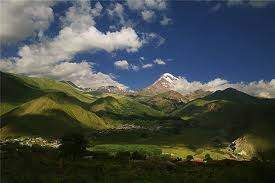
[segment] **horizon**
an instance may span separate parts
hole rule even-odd
[[[192,92],[196,87],[213,86],[217,90],[226,86],[232,86],[253,95],[271,98],[275,98],[275,56],[274,52],[275,48],[275,3],[271,1],[256,3],[252,1],[234,3],[230,1],[188,1],[184,2],[174,1],[158,1],[136,3],[132,0],[119,2],[93,1],[57,2],[38,2],[29,4],[1,2],[3,17],[8,17],[12,19],[18,14],[22,23],[14,21],[7,22],[5,18],[1,18],[1,24],[5,25],[0,33],[1,42],[0,57],[0,70],[28,76],[43,77],[59,80],[68,80],[80,86],[88,88],[96,88],[110,85],[126,87],[132,90],[139,90],[149,86],[163,74],[168,72],[182,80],[178,88],[191,87]],[[28,6],[37,10],[36,14],[28,10]],[[30,23],[29,16],[36,17]]]

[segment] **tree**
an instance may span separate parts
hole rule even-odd
[[[206,154],[203,160],[206,162],[213,160],[210,155],[211,154]]]
[[[194,159],[192,155],[187,155],[186,160],[186,161],[190,161]]]
[[[143,153],[136,151],[134,151],[131,155],[131,159],[134,160],[145,160],[146,159],[146,155]]]
[[[121,152],[117,152],[116,157],[117,159],[122,160],[130,160],[131,154],[130,152],[126,151],[119,151]]]
[[[64,135],[61,139],[61,144],[59,148],[61,152],[61,156],[64,157],[69,157],[73,159],[74,159],[82,154],[86,149],[88,142],[82,134],[75,133],[71,133],[71,134]]]

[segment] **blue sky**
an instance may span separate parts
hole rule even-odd
[[[5,17],[15,20],[20,18],[20,10],[17,16],[11,13],[21,7],[26,8],[31,7],[45,13],[30,14],[37,17],[38,22],[36,27],[26,29],[25,36],[16,36],[21,32],[2,33],[11,27],[20,30],[20,24],[12,25],[1,32],[1,61],[0,68],[4,71],[33,76],[49,77],[60,80],[72,80],[78,84],[95,83],[94,86],[99,86],[103,77],[103,83],[117,83],[127,86],[132,89],[138,89],[148,86],[162,74],[167,72],[186,79],[190,82],[195,81],[206,83],[217,78],[223,79],[230,83],[250,82],[262,80],[270,81],[275,78],[275,3],[266,1],[255,5],[250,1],[234,3],[230,0],[224,1],[175,1],[149,0],[150,3],[137,4],[138,1],[133,0],[128,2],[104,1],[96,8],[97,1],[88,2],[84,7],[75,2],[34,3],[27,3],[23,5],[14,4],[7,6]],[[128,44],[117,42],[113,40],[114,48],[106,46],[88,45],[84,42],[96,42],[97,38],[90,40],[85,38],[80,46],[69,53],[62,50],[60,60],[53,58],[54,65],[45,64],[50,59],[39,59],[43,55],[41,50],[48,49],[49,45],[67,28],[71,28],[76,33],[82,33],[91,26],[96,28],[101,34],[106,35],[108,31],[121,33],[122,28],[129,28],[126,32],[132,42]],[[22,55],[18,52],[25,46],[38,51],[34,53],[24,50]],[[27,21],[30,16],[24,12],[21,16],[22,22]],[[67,64],[57,67],[62,63],[84,63],[80,66],[71,64]],[[73,16],[69,17],[68,13],[70,8],[74,7]],[[84,21],[86,16],[91,17],[91,24]],[[58,42],[53,45],[64,43],[64,47],[68,46],[64,40]],[[153,63],[157,59],[161,60],[162,64]],[[35,64],[25,65],[33,62],[32,58],[36,58]],[[96,14],[89,10],[92,9],[97,10]],[[37,70],[33,69],[37,63]],[[79,78],[85,79],[83,83]],[[84,26],[80,31],[79,26]],[[97,78],[98,82],[92,81]],[[147,64],[147,68],[142,67]],[[2,17],[1,21],[5,22]],[[66,68],[70,66],[74,68]]]

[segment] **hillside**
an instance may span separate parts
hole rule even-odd
[[[53,136],[60,136],[66,132],[71,131],[82,131],[85,129],[98,129],[107,128],[107,124],[100,118],[95,114],[85,109],[85,104],[70,96],[64,93],[60,92],[56,92],[47,94],[23,104],[2,116],[1,123],[2,128],[1,131],[3,136],[7,135],[16,134],[32,135]]]
[[[165,112],[170,112],[174,110],[180,105],[187,102],[185,96],[175,91],[171,90],[166,92],[165,92],[151,96],[149,95],[146,96],[138,94],[129,96],[131,97],[135,100],[139,101],[139,102],[147,105],[157,110]]]
[[[275,138],[272,128],[273,130],[275,127],[275,112],[274,114],[275,106],[274,100],[263,99],[250,96],[234,89],[227,89],[223,91],[218,91],[206,97],[192,101],[173,112],[174,115],[182,118],[189,127],[205,130],[210,129],[213,131],[214,137],[220,141],[225,140],[230,142],[236,139],[243,138],[247,136],[253,137],[254,141],[260,141],[256,139],[261,139],[262,145],[263,143],[270,144]],[[255,146],[254,150],[258,148],[260,143],[254,143],[256,147]],[[239,147],[246,147],[248,146],[243,144]],[[275,146],[273,145],[268,148],[275,148]],[[243,142],[247,144],[247,141]]]
[[[111,115],[114,117],[123,119],[125,118],[129,119],[134,118],[160,118],[166,116],[161,112],[153,109],[132,99],[125,96],[108,96],[97,99],[95,102],[94,101],[91,105],[90,109],[94,112],[101,115]]]
[[[68,84],[61,82],[45,78],[38,78],[28,77],[11,74],[0,72],[1,76],[1,115],[5,113],[19,105],[43,95],[47,93],[59,91],[67,94],[74,97],[83,102],[90,103],[96,100],[90,95],[84,94]]]

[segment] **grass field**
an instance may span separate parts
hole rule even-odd
[[[58,150],[50,149],[34,150],[31,148],[23,148],[13,146],[1,151],[1,182],[5,183],[16,182],[25,182],[34,183],[39,182],[44,183],[53,182],[80,182],[84,183],[89,182],[118,182],[122,183],[131,182],[135,183],[156,182],[162,183],[167,182],[175,183],[184,182],[212,182],[216,183],[221,182],[229,183],[234,182],[245,182],[249,183],[270,182],[275,182],[275,164],[271,162],[242,162],[226,160],[222,161],[211,161],[207,163],[199,163],[179,161],[175,162],[168,159],[154,159],[122,161],[118,159],[95,159],[79,158],[74,160],[70,159],[59,159]],[[129,145],[126,149],[133,149]],[[118,147],[112,146],[111,149],[115,149]],[[17,151],[13,150],[17,147]],[[110,148],[105,146],[104,148]]]

